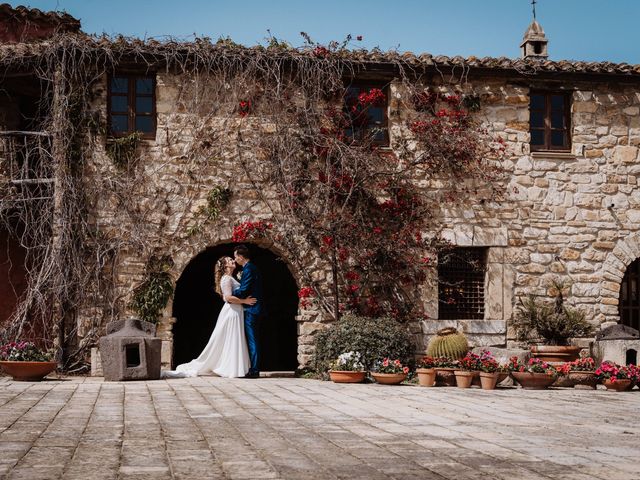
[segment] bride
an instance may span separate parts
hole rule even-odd
[[[162,377],[193,377],[213,372],[222,377],[242,377],[246,375],[250,367],[250,362],[244,329],[244,314],[242,304],[254,305],[257,299],[250,297],[243,299],[235,298],[232,293],[240,284],[232,275],[236,267],[235,261],[229,257],[222,257],[215,264],[215,290],[225,301],[212,334],[205,348],[197,358],[187,363],[178,365],[175,371],[162,371]]]

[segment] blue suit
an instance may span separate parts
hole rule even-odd
[[[244,315],[245,331],[251,364],[249,374],[254,375],[259,373],[258,362],[259,364],[259,352],[256,329],[259,319],[264,315],[265,311],[263,303],[263,292],[261,276],[257,266],[249,262],[244,265],[240,285],[233,293],[235,297],[243,299],[249,297],[256,298],[257,302],[253,305],[243,305],[244,309]]]

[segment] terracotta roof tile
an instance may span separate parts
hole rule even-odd
[[[342,61],[351,61],[383,66],[400,62],[412,67],[463,67],[471,69],[484,69],[510,72],[530,76],[547,73],[604,74],[640,78],[640,66],[624,63],[573,61],[568,60],[512,59],[505,57],[481,57],[471,56],[466,58],[459,56],[452,57],[427,53],[416,54],[409,52],[370,50],[359,49],[339,51],[333,54]],[[201,48],[204,41],[188,42],[129,39],[117,39],[83,36],[83,46],[93,46],[97,51],[112,43],[123,54],[130,48],[134,55],[142,54],[157,58],[161,62],[168,49],[184,48],[183,54],[187,54],[196,47]],[[314,56],[311,49],[270,50],[262,46],[245,47],[237,45],[211,44],[210,48],[223,53],[249,55],[268,52],[281,59]],[[50,39],[32,44],[12,44],[0,45],[0,60],[14,54],[38,56],[46,53],[51,44]],[[0,11],[5,6],[0,4]]]

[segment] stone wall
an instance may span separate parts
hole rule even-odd
[[[571,281],[569,303],[584,310],[594,325],[617,320],[618,288],[627,265],[640,255],[640,194],[636,187],[640,138],[640,96],[634,86],[574,81],[544,85],[531,80],[477,77],[469,79],[465,87],[481,96],[480,120],[505,140],[509,151],[503,165],[508,174],[507,199],[501,202],[476,202],[471,198],[463,205],[441,211],[447,226],[442,235],[456,245],[488,247],[484,320],[438,321],[437,292],[433,282],[424,286],[424,300],[430,319],[410,325],[420,352],[429,336],[439,328],[453,324],[466,330],[474,345],[505,345],[513,336],[508,327],[517,297],[527,293],[547,295],[547,285],[553,277]],[[157,140],[143,142],[143,161],[133,183],[123,179],[120,194],[139,199],[136,214],[145,216],[144,232],[128,232],[129,219],[117,215],[118,194],[104,194],[95,203],[96,220],[106,235],[120,235],[136,246],[135,234],[150,240],[152,245],[172,255],[176,264],[172,274],[176,280],[189,261],[206,247],[230,241],[233,222],[272,218],[241,166],[242,161],[259,170],[260,161],[255,152],[235,150],[236,139],[227,137],[222,128],[214,140],[221,146],[215,157],[194,159],[190,155],[200,118],[183,104],[188,92],[179,76],[160,72],[157,78]],[[529,87],[556,89],[563,88],[572,90],[572,151],[565,153],[531,153],[529,146]],[[118,305],[125,316],[133,288],[142,280],[145,259],[151,252],[130,247],[119,254],[115,273]],[[217,221],[204,224],[200,233],[190,233],[190,228],[201,222],[200,211],[212,186],[231,186],[234,194],[228,207]],[[301,366],[308,361],[314,334],[325,325],[319,310],[300,311],[298,355]],[[98,182],[110,175],[121,175],[100,146],[95,153],[92,171]],[[286,258],[300,286],[300,268],[308,269],[318,279],[328,272],[320,258],[307,259],[301,268]],[[159,331],[165,342],[162,360],[168,364],[171,351],[171,305],[167,306]],[[391,84],[392,112],[402,103],[404,92],[398,84]],[[89,307],[79,318],[81,335],[87,325],[95,322],[95,311]],[[390,115],[391,139],[400,130],[403,114]],[[102,90],[95,105],[104,115],[105,95]],[[244,123],[247,133],[257,131],[249,119]],[[262,195],[276,195],[267,190]]]

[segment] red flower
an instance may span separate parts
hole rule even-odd
[[[320,58],[326,58],[330,53],[330,52],[326,47],[322,46],[317,46],[312,52],[313,55]]]
[[[323,236],[322,239],[323,244],[327,246],[332,246],[334,242],[334,238],[331,236]]]
[[[241,242],[246,241],[248,237],[255,236],[261,236],[268,230],[272,229],[272,224],[262,221],[258,221],[252,222],[248,221],[237,225],[233,226],[232,241],[235,242]]]
[[[360,275],[356,272],[352,271],[350,271],[345,274],[345,276],[346,278],[352,281],[356,281],[360,279]]]
[[[239,104],[239,114],[242,118],[248,115],[250,111],[251,107],[251,102],[247,100],[248,101],[240,101]]]
[[[386,101],[386,97],[382,90],[377,88],[372,88],[367,92],[363,92],[359,94],[358,99],[359,104],[363,107],[367,107],[371,106],[380,107],[384,106]]]

